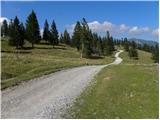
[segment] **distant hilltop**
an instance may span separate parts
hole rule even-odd
[[[150,40],[147,40],[135,38],[131,38],[127,40],[132,41],[134,41],[139,44],[143,44],[141,45],[146,44],[153,46],[156,46],[154,45],[158,44],[158,42]]]

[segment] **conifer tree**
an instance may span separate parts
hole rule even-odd
[[[159,63],[159,48],[158,44],[156,44],[152,52],[152,57],[155,63]]]
[[[47,41],[48,43],[49,41],[49,34],[50,36],[49,25],[47,20],[46,18],[44,25],[43,38],[43,40]]]
[[[79,21],[77,21],[76,26],[75,26],[72,38],[73,46],[75,46],[77,48],[78,52],[81,48],[80,49],[81,43],[81,35],[82,27]]]
[[[68,45],[71,45],[71,41],[70,36],[66,29],[65,29],[64,33],[63,38],[64,43]]]
[[[15,39],[15,33],[14,22],[11,18],[9,25],[8,31],[9,39],[9,45],[14,46],[16,45],[15,41],[14,37]]]
[[[59,36],[58,33],[54,19],[51,26],[50,35],[50,42],[54,47],[54,45],[58,45],[59,42],[58,39]]]
[[[129,57],[134,59],[138,59],[138,52],[136,48],[137,48],[137,46],[135,42],[133,40],[131,43],[131,47],[129,49]]]
[[[22,22],[20,25],[20,29],[19,33],[20,31],[20,36],[19,43],[18,43],[21,48],[23,48],[23,45],[26,43],[24,42],[25,36],[25,28]]]
[[[60,37],[59,39],[60,43],[64,43],[64,41],[63,34],[61,32]]]
[[[7,20],[4,20],[1,27],[1,36],[4,37],[8,35],[8,27]]]
[[[39,43],[41,38],[40,35],[40,31],[38,21],[36,15],[36,13],[32,10],[31,14],[28,16],[26,23],[26,30],[27,40],[32,43],[32,48],[34,48],[34,44],[37,43]]]
[[[107,34],[105,38],[104,39],[104,54],[107,55],[111,55],[114,50],[114,44],[112,36],[111,37],[109,31],[107,31]]]
[[[22,23],[20,24],[18,17],[16,16],[13,22],[12,19],[9,25],[9,44],[15,46],[16,46],[17,50],[19,47],[23,48],[24,42],[25,32],[24,27]]]
[[[127,51],[128,53],[129,49],[129,43],[127,39],[128,38],[124,38],[124,47],[125,51]]]
[[[90,57],[92,52],[91,43],[92,35],[90,34],[92,34],[90,30],[89,31],[89,27],[86,20],[85,19],[84,17],[82,20],[82,27],[81,42],[82,42],[81,45],[81,58],[84,57]]]

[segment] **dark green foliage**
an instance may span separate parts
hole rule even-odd
[[[104,39],[104,54],[107,55],[111,55],[115,48],[114,47],[114,42],[112,36],[111,37],[109,31],[107,31],[107,34],[105,38]]]
[[[60,43],[64,43],[64,38],[62,32],[59,39]]]
[[[11,19],[9,24],[9,28],[8,32],[9,36],[9,43],[12,47],[13,46],[16,44],[15,41],[14,37],[15,39],[15,34],[14,23],[12,19]]]
[[[128,38],[124,38],[124,47],[125,51],[127,51],[128,53],[129,49],[129,43],[127,39]]]
[[[138,59],[138,51],[132,47],[130,48],[129,49],[129,57],[133,59]]]
[[[68,45],[71,45],[71,39],[69,34],[66,29],[65,29],[63,37],[63,42]]]
[[[35,12],[32,10],[31,14],[28,16],[26,23],[26,31],[27,39],[31,44],[32,42],[32,46],[34,49],[34,44],[37,43],[39,43],[41,38],[40,35],[40,31],[38,22]]]
[[[79,21],[77,21],[76,26],[75,26],[72,38],[72,40],[73,44],[72,42],[73,46],[75,46],[79,52],[80,48],[81,50],[81,37],[82,27]]]
[[[98,56],[103,55],[104,50],[103,49],[103,43],[101,38],[100,35],[99,37],[97,33],[93,33],[92,36],[92,50],[93,54],[100,55]]]
[[[152,57],[155,63],[159,63],[159,45],[158,44],[153,48],[152,52],[152,56],[154,57]]]
[[[25,36],[25,29],[23,23],[21,23],[20,26],[20,30],[19,31],[20,35],[20,39],[19,40],[18,45],[22,47],[20,48],[23,48]]]
[[[146,44],[144,44],[142,48],[142,50],[149,52],[151,52],[151,50],[150,45]]]
[[[52,45],[58,45],[59,44],[58,37],[59,37],[58,33],[55,22],[53,19],[51,26],[50,35],[50,40],[49,40]]]
[[[84,17],[82,20],[82,30],[81,39],[82,45],[81,52],[82,50],[81,55],[81,57],[86,57],[87,58],[91,56],[92,50],[91,46],[92,34],[90,30],[89,31],[89,27],[86,20],[85,19]]]
[[[1,27],[1,36],[3,37],[8,36],[8,27],[7,20],[4,20]]]
[[[24,27],[22,23],[20,24],[18,17],[16,16],[13,22],[12,19],[9,26],[9,44],[15,46],[17,47],[15,48],[19,48],[19,47],[23,48],[24,43],[25,31]]]
[[[43,35],[43,39],[48,42],[49,42],[49,38],[50,34],[48,21],[46,19],[45,21]]]

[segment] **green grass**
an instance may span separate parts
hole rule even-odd
[[[117,66],[113,66],[107,67],[104,69],[96,76],[94,84],[93,84],[82,93],[80,97],[77,98],[75,103],[74,104],[68,111],[64,116],[64,117],[69,118],[80,118],[84,119],[101,118],[109,118],[107,119],[113,118],[111,119],[118,118],[128,119],[145,118],[158,118],[158,113],[159,115],[158,108],[158,67],[156,66],[131,66],[119,65]]]
[[[143,51],[138,51],[139,55],[139,60],[134,60],[129,58],[127,52],[122,53],[119,55],[123,58],[123,62],[119,65],[115,65],[104,68],[95,78],[93,82],[76,100],[72,107],[68,109],[64,116],[66,118],[72,118],[93,119],[100,118],[104,119],[105,118],[109,119],[120,118],[124,119],[149,118],[158,118],[159,112],[158,105],[159,107],[158,93],[159,95],[158,86],[158,65],[151,65],[153,62],[151,58],[151,54]],[[146,64],[144,65],[141,64]]]
[[[52,45],[47,45],[43,44],[35,45],[35,49],[30,49],[31,44],[27,43],[26,43],[25,47],[29,49],[25,50],[17,50],[13,47],[8,45],[8,41],[6,40],[2,40],[1,43],[1,52],[2,50],[1,57],[1,73],[2,77],[1,86],[2,89],[19,84],[23,81],[29,80],[37,77],[51,73],[60,70],[67,68],[84,65],[102,64],[106,64],[112,62],[114,58],[113,56],[111,57],[105,57],[102,59],[80,59],[80,54],[76,49],[62,44],[58,46],[53,47]]]
[[[138,50],[138,56],[139,54],[138,59],[139,60],[130,59],[128,56],[128,52],[124,51],[124,52],[120,54],[120,57],[124,58],[123,59],[123,63],[122,64],[128,63],[131,64],[129,63],[134,64],[147,64],[155,62],[150,58],[152,58],[152,54],[144,51]]]

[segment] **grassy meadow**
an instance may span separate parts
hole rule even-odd
[[[114,59],[114,57],[107,57],[96,59],[84,59],[86,58],[80,59],[80,54],[76,49],[66,45],[62,44],[58,46],[54,46],[45,44],[45,42],[40,44],[35,45],[35,49],[31,49],[31,44],[27,43],[26,42],[24,50],[18,50],[13,47],[8,45],[8,41],[6,39],[1,41],[1,76],[2,80],[1,83],[1,87],[2,89],[19,84],[23,81],[29,80],[44,75],[66,68],[69,68],[77,66],[85,65],[102,64],[106,64],[112,62]]]
[[[149,65],[153,62],[151,59],[151,54],[143,51],[139,51],[139,60],[132,60],[128,57],[126,52],[121,53],[121,57],[125,60],[119,65],[115,65],[104,68],[95,78],[90,86],[78,97],[73,105],[66,112],[63,117],[66,118],[73,118],[90,119],[94,118],[103,119],[116,119],[114,118],[121,119],[119,118],[126,119],[139,119],[143,118],[144,119],[148,118],[153,119],[159,118],[159,107],[158,109],[159,103],[159,91],[158,87],[159,83],[158,78],[158,65]],[[140,64],[144,64],[145,62],[145,66]],[[127,65],[131,63],[134,64]],[[139,65],[135,64],[139,63]]]

